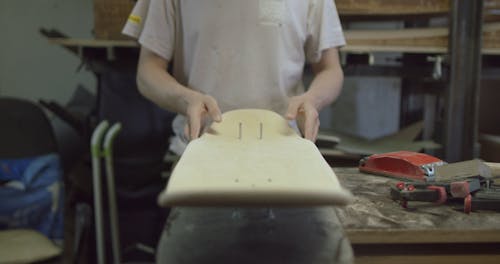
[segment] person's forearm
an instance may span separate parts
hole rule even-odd
[[[315,76],[305,95],[312,97],[312,101],[318,111],[335,101],[342,89],[343,81],[343,73],[338,58],[338,52],[335,48],[326,52],[322,61],[315,65],[313,65],[313,69]]]
[[[141,57],[138,64],[137,83],[139,90],[141,94],[161,107],[167,110],[182,114],[186,114],[189,97],[196,93],[196,92],[180,84],[166,71],[167,63],[166,61],[149,51],[141,51]]]
[[[306,94],[312,97],[314,105],[318,111],[322,109],[326,106],[334,102],[339,95],[341,91],[343,82],[343,74],[342,70],[336,69],[325,69],[317,74],[313,80]]]

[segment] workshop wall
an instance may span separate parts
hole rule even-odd
[[[399,130],[399,125],[401,97],[401,79],[394,77],[351,77],[347,76],[344,81],[344,89],[338,100],[332,107],[332,121],[331,126],[333,130],[353,136],[371,140],[392,134]]]
[[[400,127],[401,95],[401,78],[397,77],[375,76],[351,76],[346,74],[344,80],[343,89],[337,101],[332,105],[324,109],[320,114],[320,118],[322,130],[331,130],[353,136],[371,140],[392,134],[398,131]],[[368,22],[357,22],[343,23],[344,29],[399,29],[405,27],[402,22],[389,21],[385,22],[372,23]],[[388,65],[397,66],[401,65],[397,58],[401,58],[401,53],[394,52],[372,53],[371,65]],[[348,66],[344,61],[346,54],[340,54],[343,59],[343,67]]]
[[[83,69],[77,72],[80,61],[77,57],[57,45],[50,44],[39,32],[39,28],[56,29],[72,37],[79,38],[88,38],[92,37],[93,17],[93,1],[69,0],[1,0],[0,5],[0,23],[2,30],[0,37],[0,96],[14,96],[33,100],[44,99],[55,100],[63,104],[67,102],[77,85],[81,84],[93,91],[96,85],[95,77],[89,72]]]

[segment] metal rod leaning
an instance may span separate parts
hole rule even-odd
[[[112,247],[113,257],[114,263],[119,264],[121,261],[118,217],[116,197],[115,183],[114,176],[113,157],[113,153],[112,149],[114,140],[120,131],[122,127],[121,123],[116,123],[106,133],[103,145],[103,151],[105,162],[106,176],[107,180],[108,196],[108,204],[110,212],[110,221],[111,233]]]
[[[94,212],[95,221],[96,237],[97,263],[100,264],[105,264],[105,259],[103,221],[102,195],[101,172],[101,165],[100,161],[101,151],[100,144],[105,133],[110,124],[106,121],[102,121],[96,128],[92,134],[91,143],[92,165],[93,178]]]

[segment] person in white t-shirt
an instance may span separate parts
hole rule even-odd
[[[137,81],[140,92],[147,98],[164,108],[179,114],[172,124],[177,137],[172,143],[174,151],[180,155],[188,141],[199,137],[206,122],[221,121],[221,113],[238,108],[258,108],[272,110],[295,122],[304,137],[312,141],[316,139],[319,127],[319,111],[335,100],[341,91],[343,75],[338,56],[338,50],[345,42],[336,8],[333,0],[139,0],[123,33],[138,38],[141,45]],[[349,242],[345,237],[333,207],[318,208],[269,208],[265,209],[201,208],[173,208],[158,247],[157,263],[352,263],[353,257]],[[315,77],[305,90],[302,79],[305,63],[311,65]],[[171,72],[166,71],[171,62]]]

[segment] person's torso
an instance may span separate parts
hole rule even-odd
[[[223,112],[240,108],[265,108],[283,114],[286,109],[289,97],[303,92],[302,76],[305,59],[304,45],[307,37],[307,21],[309,1],[300,0],[176,0],[176,39],[174,59],[174,76],[183,84],[191,88],[214,97]]]

